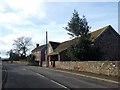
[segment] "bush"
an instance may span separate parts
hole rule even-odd
[[[34,63],[35,61],[35,55],[31,54],[27,57],[27,61],[31,63]]]
[[[20,56],[18,54],[14,53],[13,52],[10,56],[9,60],[12,62],[15,61],[19,61],[20,60]]]

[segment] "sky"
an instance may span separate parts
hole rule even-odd
[[[45,33],[47,30],[48,34],[48,39],[49,41],[62,42],[68,40],[70,40],[70,36],[68,35],[66,30],[63,28],[66,27],[72,16],[74,9],[78,11],[79,12],[79,16],[82,17],[84,14],[88,22],[89,26],[91,26],[91,27],[90,31],[94,31],[98,29],[107,25],[111,25],[118,33],[118,4],[117,0],[110,0],[104,1],[106,0],[101,0],[101,2],[99,2],[96,0],[86,0],[82,1],[84,0],[62,0],[58,2],[57,0],[0,0],[0,56],[3,58],[7,57],[6,54],[6,52],[13,48],[13,43],[15,39],[22,36],[27,37],[31,37],[32,39],[32,43],[31,50],[35,48],[37,43],[41,45],[44,44],[45,44]]]

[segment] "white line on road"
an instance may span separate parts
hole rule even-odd
[[[41,77],[46,78],[46,77],[38,73],[36,73],[37,75]]]
[[[22,69],[25,70],[27,69]]]
[[[4,68],[4,73],[5,73],[4,77],[2,81],[2,82],[3,87],[7,78],[8,72],[6,68]]]
[[[60,86],[69,90],[71,90],[69,88],[53,80],[49,80],[52,82]]]
[[[95,77],[82,74],[79,74],[71,72],[64,71],[60,70],[56,70],[48,68],[45,69],[47,69],[57,71],[61,72],[68,73],[81,76],[90,78],[100,80],[108,82],[114,83],[118,84],[119,82],[107,79],[103,78]]]
[[[69,88],[53,80],[51,80],[48,78],[38,73],[36,73],[38,76],[48,79],[52,82],[60,86],[69,90],[71,90]]]

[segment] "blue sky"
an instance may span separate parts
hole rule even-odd
[[[41,45],[45,43],[45,32],[48,31],[48,40],[51,41],[62,42],[70,39],[70,37],[67,33],[65,29],[63,27],[67,26],[67,24],[71,18],[72,16],[73,10],[76,9],[79,13],[79,14],[81,18],[84,14],[85,15],[89,24],[90,27],[91,25],[91,31],[97,30],[98,29],[107,25],[112,25],[115,30],[118,31],[118,3],[116,2],[47,2],[49,1],[46,2],[42,0],[0,0],[0,48],[1,55],[2,57],[4,56],[5,58],[5,52],[13,48],[12,44],[15,39],[21,36],[32,37],[33,47],[32,45],[31,49],[35,48],[35,44],[38,43]]]

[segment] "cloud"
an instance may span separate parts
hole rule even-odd
[[[42,19],[46,17],[46,12],[44,12],[43,8],[42,8],[44,4],[42,0],[3,0],[5,1],[0,1],[1,5],[0,3],[0,22],[6,24],[21,24],[25,22],[29,21],[29,19],[33,17],[37,17],[38,19]]]
[[[44,18],[45,17],[45,13],[42,9],[44,8],[42,8],[44,3],[43,0],[5,0],[5,2],[15,11],[20,13],[18,14],[20,14],[26,17],[31,16],[36,16],[40,18]]]
[[[35,28],[38,28],[32,20],[31,22],[31,18],[37,17],[35,18],[40,20],[45,18],[46,16],[46,11],[45,13],[43,6],[44,8],[44,2],[41,0],[0,0],[0,32],[1,30],[0,43],[1,51],[7,51],[11,49],[12,49],[12,45],[15,39],[22,36],[31,37],[35,36],[34,37],[33,40],[34,40],[39,37],[39,34],[36,34],[34,31]],[[10,33],[9,34],[6,32],[10,31]]]
[[[12,43],[13,45],[14,40],[16,40],[16,38],[24,36],[27,37],[31,37],[32,39],[33,47],[32,45],[31,49],[35,48],[36,44],[37,43],[41,44],[39,45],[45,44],[46,41],[44,40],[46,39],[45,32],[48,31],[48,40],[51,41],[62,42],[68,40],[69,38],[67,35],[67,34],[63,27],[67,25],[65,24],[58,24],[54,21],[50,21],[52,22],[49,22],[49,24],[43,25],[38,26],[33,24],[33,26],[31,27],[26,28],[29,30],[25,30],[27,29],[23,27],[22,29],[22,27],[20,28],[11,26],[10,24],[8,28],[8,29],[12,31],[13,32],[4,36],[0,36],[0,42],[3,42],[1,43],[0,43],[0,47],[4,47],[0,49],[3,50],[4,50],[8,51],[13,48]],[[64,34],[61,33],[65,32],[64,33]]]
[[[62,27],[65,27],[67,24],[67,19],[65,18],[68,18],[72,12],[70,11],[72,11],[70,7],[75,7],[70,4],[69,2],[66,8],[66,4],[61,3],[60,6],[56,5],[56,3],[52,3],[49,5],[55,5],[55,7],[51,7],[47,6],[46,2],[50,2],[46,0],[42,1],[44,0],[0,0],[0,32],[3,32],[1,33],[0,34],[0,50],[3,51],[7,51],[13,48],[13,46],[12,45],[15,39],[22,36],[28,37],[32,37],[33,47],[30,49],[33,49],[36,45],[36,43],[39,43],[40,45],[45,44],[45,32],[48,31],[48,40],[51,41],[62,42],[70,39],[68,35],[67,36],[67,31]],[[89,18],[97,18],[99,19],[98,15],[90,16]],[[105,17],[107,15],[105,14],[99,16]],[[79,8],[79,4],[77,7]],[[54,1],[58,2],[56,0]],[[53,10],[54,12],[51,11]],[[64,9],[65,8],[67,9]]]

